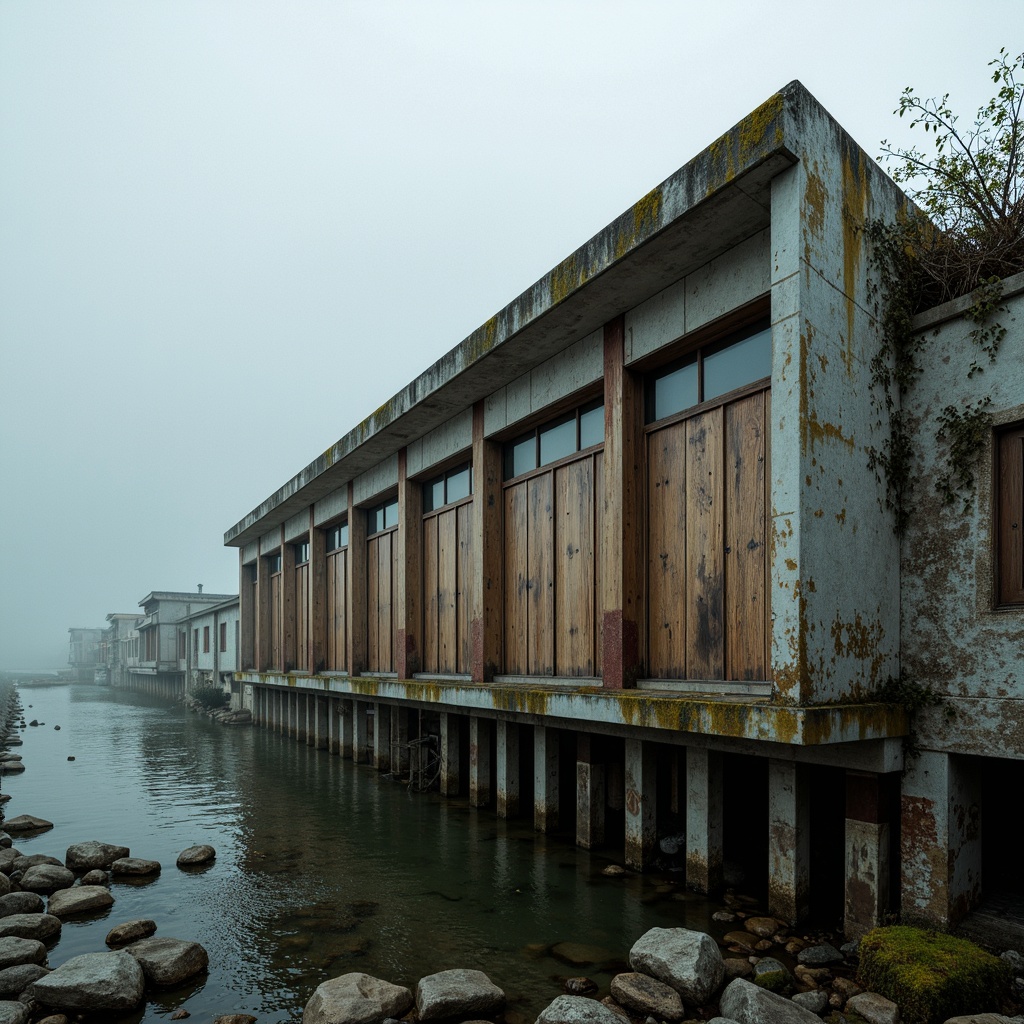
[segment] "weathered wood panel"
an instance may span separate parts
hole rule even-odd
[[[326,560],[327,596],[326,604],[327,626],[326,634],[327,654],[327,669],[335,671],[348,671],[347,606],[347,549],[338,549],[328,554]]]
[[[377,536],[372,541],[376,550],[376,640],[377,644],[376,663],[370,666],[372,670],[383,672],[393,671],[395,662],[395,637],[393,621],[393,559],[395,532],[391,531]]]
[[[594,607],[595,641],[594,674],[600,676],[603,670],[603,650],[604,618],[601,606],[602,582],[602,567],[604,563],[604,502],[602,497],[604,492],[604,451],[598,451],[593,456],[594,474],[594,583],[595,603]]]
[[[457,527],[456,577],[457,595],[456,601],[457,641],[457,655],[456,670],[461,673],[471,672],[472,648],[472,640],[470,628],[470,617],[473,604],[473,584],[474,576],[473,553],[473,504],[468,502],[456,507]]]
[[[505,628],[504,671],[511,673],[525,673],[529,672],[528,647],[528,590],[529,582],[528,559],[528,521],[527,482],[522,482],[505,490],[504,531]]]
[[[456,510],[452,508],[437,514],[438,539],[437,544],[438,578],[437,592],[438,614],[438,671],[445,673],[457,672],[457,628],[456,605],[457,579],[457,521]]]
[[[309,633],[310,618],[309,613],[310,600],[309,585],[309,563],[307,562],[294,568],[295,590],[294,608],[295,622],[295,668],[299,671],[308,671]]]
[[[687,578],[693,588],[687,604],[688,679],[724,679],[724,549],[723,411],[720,407],[687,419],[686,456]]]
[[[651,675],[662,678],[686,678],[687,573],[686,554],[686,423],[680,422],[659,430],[648,437],[648,617],[649,629],[648,644]]]
[[[765,566],[766,539],[766,439],[765,396],[763,391],[730,404],[725,410],[726,445],[725,532],[725,597],[726,679],[763,680],[768,679],[764,605],[767,599]]]
[[[593,459],[585,458],[554,470],[554,577],[555,673],[566,676],[594,675],[594,608],[595,602],[594,553],[594,480]]]
[[[281,573],[275,573],[270,578],[270,606],[269,611],[271,644],[269,668],[283,669],[283,625],[281,617]]]
[[[553,484],[551,471],[526,480],[527,491],[528,541],[527,564],[528,580],[528,673],[536,675],[550,675],[554,673],[554,641],[556,625],[554,619]]]
[[[423,565],[423,586],[424,590],[423,605],[424,622],[423,631],[423,665],[425,671],[434,672],[438,671],[438,593],[437,516],[428,516],[423,521],[422,549]]]

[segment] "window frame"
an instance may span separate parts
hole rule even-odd
[[[203,653],[205,654],[210,653],[210,629],[209,625],[203,625]]]
[[[399,524],[399,504],[397,494],[395,496],[366,508],[367,532],[367,539],[378,536],[396,530]],[[382,513],[384,525],[378,529],[375,524],[375,520],[378,513]],[[394,522],[389,522],[389,513],[392,509],[394,513]]]
[[[349,525],[347,520],[327,526],[325,530],[325,554],[330,555],[342,550],[346,550],[349,545]]]
[[[605,406],[604,395],[599,396],[549,417],[528,430],[517,433],[502,444],[502,473],[503,485],[524,479],[537,472],[569,462],[603,447],[605,443],[602,414],[602,437],[600,441],[582,447],[581,419],[585,415],[599,409],[603,411]],[[542,434],[568,422],[575,422],[575,447],[573,451],[553,459],[542,461]],[[518,473],[511,472],[510,458],[513,448],[533,438],[534,462],[533,466]]]
[[[994,435],[993,510],[994,514],[993,551],[995,590],[995,608],[1011,610],[1024,608],[1024,421],[1018,421],[998,428]],[[1013,446],[1017,447],[1017,457],[1013,459],[1009,450]]]
[[[302,565],[307,564],[310,560],[310,544],[308,540],[293,543],[294,559],[294,563],[296,568]]]
[[[434,475],[422,484],[422,512],[424,516],[431,515],[443,509],[473,500],[474,493],[474,480],[473,467],[471,461],[464,461],[439,474]],[[469,493],[457,498],[449,500],[448,495],[448,480],[464,472],[468,471],[469,479]],[[440,504],[434,505],[432,495],[433,488],[439,484],[443,485],[443,500]]]
[[[221,622],[219,625],[219,649],[220,653],[225,653],[227,650],[227,622]]]

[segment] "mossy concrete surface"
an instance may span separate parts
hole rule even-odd
[[[876,928],[863,937],[859,946],[860,966],[857,981],[867,989],[878,993],[898,1004],[903,1024],[940,1024],[956,1014],[1000,1009],[1008,991],[1010,972],[1008,965],[969,941],[942,933],[906,926]]]

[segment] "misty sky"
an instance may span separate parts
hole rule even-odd
[[[969,12],[963,3],[784,4],[651,2],[272,2],[212,0],[0,0],[0,529],[7,545],[0,582],[0,668],[58,667],[67,661],[67,627],[103,625],[106,612],[131,612],[151,589],[237,591],[237,551],[223,548],[223,533],[394,392],[785,83],[798,77],[872,155],[883,137],[908,138],[892,111],[908,83],[927,96],[949,91],[957,109],[969,116],[992,91],[986,65],[1002,45],[1022,49],[1019,0],[989,0]]]

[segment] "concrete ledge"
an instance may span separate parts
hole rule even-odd
[[[894,705],[874,703],[797,707],[768,704],[767,699],[726,695],[652,693],[648,691],[617,691],[594,687],[547,686],[540,680],[525,684],[479,684],[463,682],[422,681],[375,677],[301,676],[271,673],[240,672],[234,678],[245,683],[400,703],[411,702],[457,713],[505,713],[529,715],[555,720],[551,724],[572,723],[584,729],[587,724],[635,727],[670,732],[807,746],[856,742],[902,737],[910,731],[907,711]]]

